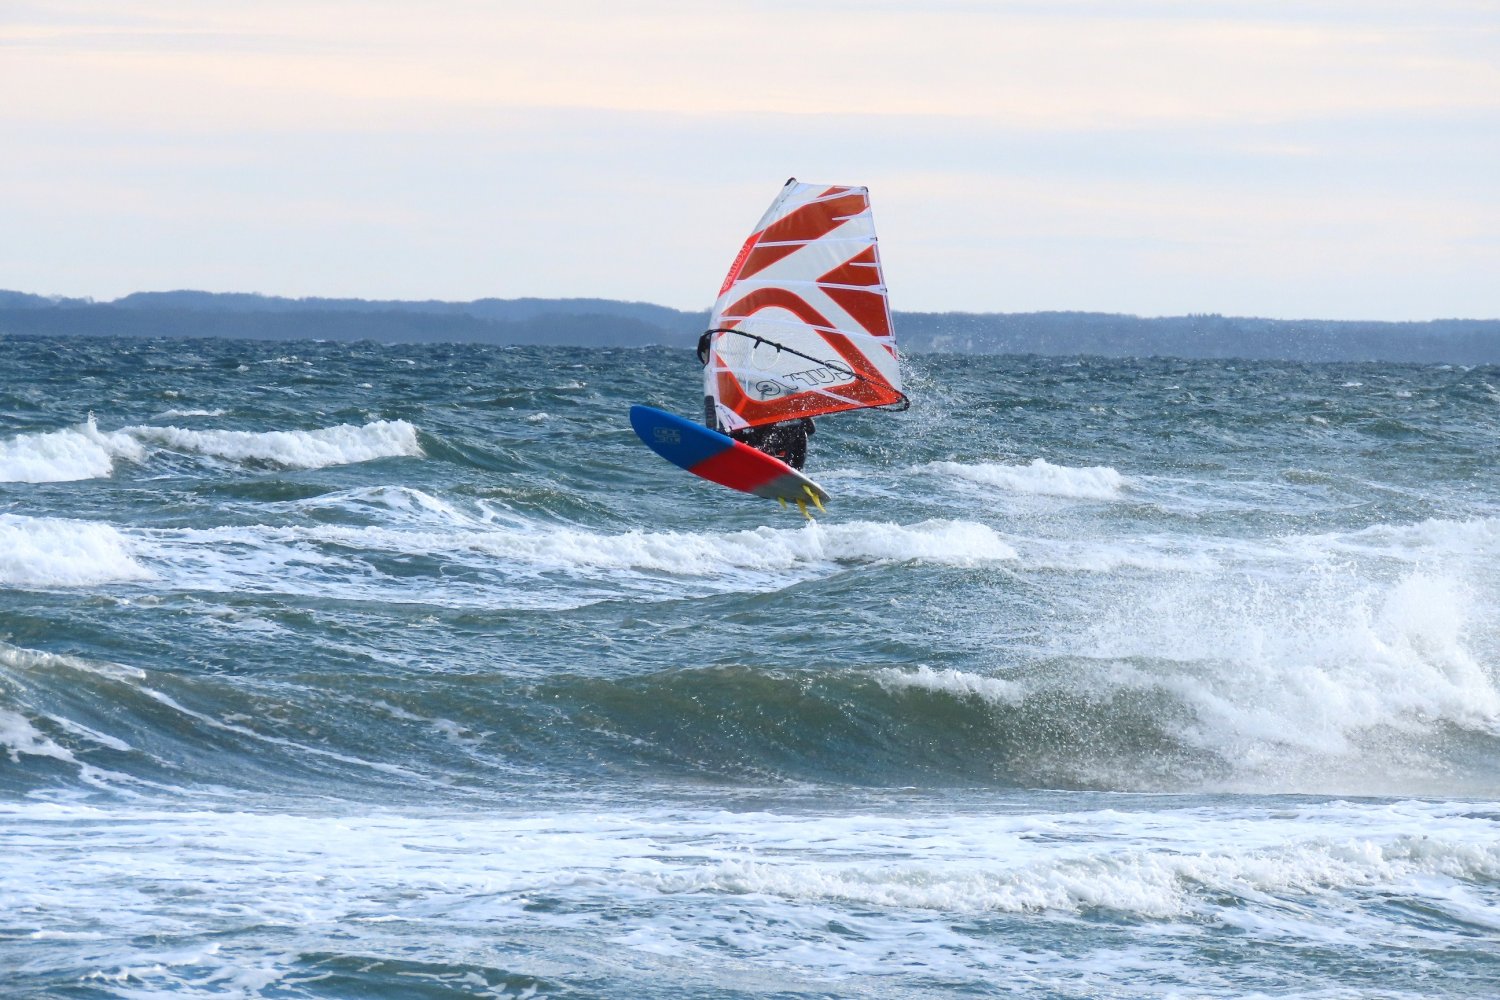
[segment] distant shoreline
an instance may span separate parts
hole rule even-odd
[[[182,291],[137,293],[106,303],[0,290],[0,336],[125,336],[270,340],[313,340],[607,347],[692,346],[707,321],[707,311],[692,312],[646,303],[586,298],[554,299],[482,299],[469,302],[405,301],[317,298],[294,299],[253,294]],[[1473,364],[1500,364],[1500,319],[1408,321],[1281,320],[1213,315],[1145,318],[1130,315],[1076,312],[1005,313],[897,312],[894,317],[899,344],[908,353],[1036,354],[1314,361],[1376,361]]]

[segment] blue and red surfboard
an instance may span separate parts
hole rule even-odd
[[[782,461],[716,431],[666,411],[643,405],[632,405],[630,413],[631,425],[643,442],[659,455],[676,465],[702,478],[733,489],[762,497],[795,503],[805,513],[809,502],[820,509],[829,496],[821,487]]]

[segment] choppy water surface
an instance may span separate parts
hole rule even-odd
[[[928,996],[1495,997],[1500,974],[1500,370],[1441,367],[947,357],[910,359],[911,412],[821,420],[808,469],[835,497],[817,523],[692,479],[643,449],[627,426],[632,401],[697,413],[697,366],[686,351],[9,339],[0,349],[0,977],[7,997]]]

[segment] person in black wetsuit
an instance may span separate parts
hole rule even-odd
[[[747,428],[729,433],[730,437],[743,442],[786,463],[793,468],[800,470],[805,463],[809,436],[816,430],[811,418],[802,417],[787,421]]]
[[[795,419],[728,432],[729,436],[774,457],[799,470],[805,464],[809,436],[816,431],[812,418],[801,417]],[[705,396],[705,425],[717,430],[724,430],[718,423],[712,396]],[[709,346],[714,330],[700,336],[697,352],[700,363],[707,365],[709,358]]]

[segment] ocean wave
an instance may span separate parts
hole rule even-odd
[[[129,767],[129,758],[136,756],[130,743],[58,711],[61,702],[87,705],[82,711],[94,714],[96,722],[114,726],[131,714],[128,697],[121,698],[144,673],[115,663],[89,661],[79,657],[24,648],[0,640],[0,750],[15,766],[0,779],[0,790],[11,793],[56,782],[60,763],[84,785],[97,789],[137,784],[137,779],[124,771],[106,769],[96,761],[101,755]],[[98,696],[97,705],[89,705],[89,696]]]
[[[372,723],[361,715],[319,716],[319,726],[341,734],[334,742],[288,720],[318,711],[328,703],[322,696],[300,691],[301,700],[276,692],[238,690],[215,679],[181,677],[111,662],[20,647],[0,641],[0,751],[19,764],[22,757],[38,759],[22,769],[0,774],[0,794],[26,788],[55,787],[62,776],[42,758],[74,766],[78,780],[92,788],[182,790],[184,784],[202,787],[265,787],[266,778],[279,788],[336,773],[342,781],[363,779],[430,784],[439,781],[438,773],[427,779],[411,768],[412,761],[390,752],[391,729],[367,747],[361,744]],[[464,731],[452,725],[443,735],[461,740]]]
[[[73,766],[78,763],[73,753],[44,735],[24,716],[8,709],[0,708],[0,745],[13,764],[20,762],[21,755],[51,758]]]
[[[40,518],[0,513],[0,585],[16,587],[72,587],[153,579],[155,574],[136,558],[132,543],[113,526],[95,522],[56,518]]]
[[[127,431],[100,432],[92,414],[85,423],[60,430],[22,434],[0,443],[0,482],[46,483],[75,481],[106,477],[112,474],[116,458],[139,462],[145,456],[145,448]]]
[[[924,664],[913,671],[882,667],[874,675],[883,686],[893,690],[916,689],[941,692],[961,697],[974,696],[998,703],[1017,703],[1024,698],[1025,687],[1015,681],[979,675],[954,669],[934,670]]]
[[[973,670],[883,667],[871,675],[888,694],[909,699],[904,723],[920,734],[939,730],[950,713],[974,734],[970,763],[991,757],[998,775],[1029,783],[1123,789],[1210,788],[1240,791],[1357,794],[1482,794],[1499,776],[1492,757],[1500,740],[1500,644],[1483,595],[1464,578],[1411,569],[1389,580],[1344,565],[1311,575],[1236,577],[1196,574],[1113,582],[1110,601],[1088,619],[1065,624],[1021,656],[1007,656],[996,674]]]
[[[336,465],[351,464],[391,457],[419,457],[423,454],[414,426],[403,420],[380,420],[360,426],[346,424],[311,430],[254,432],[227,430],[195,430],[173,427],[129,427],[124,432],[139,440],[177,451],[196,453],[237,462],[258,461],[288,468],[313,469]]]
[[[0,443],[0,482],[67,482],[109,477],[114,473],[116,460],[144,462],[153,448],[204,455],[233,462],[262,462],[286,468],[313,469],[393,457],[422,457],[416,428],[405,420],[376,421],[359,426],[347,424],[310,430],[273,431],[197,430],[168,426],[129,426],[111,432],[100,431],[92,414],[85,423],[61,430],[23,434]],[[184,415],[215,415],[223,411],[168,411]]]
[[[1426,561],[1434,558],[1455,559],[1465,561],[1482,558],[1491,559],[1500,553],[1500,517],[1476,517],[1464,520],[1428,519],[1410,524],[1378,524],[1352,532],[1312,534],[1284,540],[1289,550],[1299,552],[1375,555],[1407,561]]]
[[[1117,500],[1129,483],[1126,477],[1111,467],[1076,467],[1058,466],[1037,457],[1029,465],[1021,466],[987,463],[961,463],[949,461],[931,462],[918,469],[1015,493],[1041,495],[1090,500]]]
[[[226,411],[220,408],[209,409],[197,408],[182,409],[172,408],[157,415],[156,419],[169,419],[189,417],[216,417],[224,415]]]
[[[849,565],[912,562],[965,567],[1014,560],[1016,551],[991,528],[971,522],[938,520],[909,525],[869,522],[826,525],[815,522],[795,528],[761,528],[737,532],[602,532],[570,527],[489,523],[410,490],[384,492],[380,498],[393,506],[397,523],[229,526],[205,529],[141,529],[130,532],[140,558],[170,588],[269,593],[313,593],[333,597],[431,603],[449,606],[573,607],[619,596],[669,599],[732,591],[770,591]],[[352,497],[339,501],[346,510]]]
[[[1226,765],[1224,782],[1249,790],[1414,793],[1433,788],[1439,772],[1446,788],[1493,780],[1484,755],[1500,734],[1500,678],[1496,675],[1493,625],[1482,601],[1463,579],[1415,569],[1393,580],[1372,579],[1344,566],[1283,579],[1181,578],[1120,592],[1111,606],[1087,623],[1053,637],[1051,661],[1078,664],[1067,686],[1086,700],[1147,696],[1162,706],[1160,721],[1174,741],[1209,752]]]
[[[454,503],[418,488],[399,485],[376,485],[355,487],[268,505],[267,510],[298,515],[314,514],[318,516],[333,515],[370,521],[384,525],[406,526],[427,531],[474,531],[495,530],[498,521],[519,525],[527,524],[508,511],[483,501],[472,511],[462,509]]]
[[[988,526],[966,521],[930,520],[908,526],[887,522],[811,523],[792,529],[765,527],[723,534],[711,532],[630,532],[613,535],[567,529],[537,534],[506,533],[481,544],[494,544],[497,555],[522,553],[536,561],[600,568],[648,570],[691,576],[718,575],[731,570],[777,570],[806,564],[912,561],[964,566],[1015,559],[1015,550]]]
[[[1163,574],[1219,575],[1227,571],[1282,574],[1287,572],[1325,574],[1329,568],[1355,561],[1369,568],[1382,563],[1393,567],[1442,568],[1445,573],[1492,565],[1500,554],[1500,518],[1477,517],[1465,520],[1431,519],[1411,524],[1380,524],[1349,531],[1243,537],[1225,535],[1152,533],[1148,534],[1069,537],[1012,537],[1021,564],[1028,568],[1043,568],[1107,574],[1128,568]]]
[[[120,664],[85,659],[80,657],[36,650],[15,646],[0,640],[0,668],[23,673],[49,674],[62,672],[95,675],[112,680],[141,680],[147,675],[141,670]]]
[[[891,522],[797,522],[797,527],[761,527],[733,532],[645,531],[606,532],[568,526],[542,525],[483,501],[467,509],[423,490],[400,485],[347,489],[276,506],[292,512],[333,511],[372,523],[287,529],[271,525],[227,530],[249,539],[262,532],[267,539],[294,539],[405,554],[478,553],[554,569],[649,571],[689,577],[718,575],[736,570],[776,570],[818,564],[916,561],[944,565],[969,566],[1016,559],[1016,549],[990,527],[973,521],[932,519],[908,525]]]

